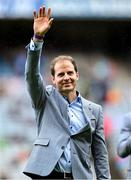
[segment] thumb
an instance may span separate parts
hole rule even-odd
[[[51,26],[53,22],[54,18],[51,18],[49,21],[49,25],[51,28]]]

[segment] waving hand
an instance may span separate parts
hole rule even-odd
[[[37,15],[36,11],[34,11],[34,25],[33,23],[34,34],[41,35],[39,36],[44,36],[46,33],[50,28],[52,24],[53,20],[54,19],[49,17],[51,17],[51,8],[48,9],[46,13],[46,9],[44,5],[42,8],[41,6],[39,10]]]

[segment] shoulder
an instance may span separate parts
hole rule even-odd
[[[87,109],[88,108],[91,113],[95,118],[96,120],[100,117],[102,117],[100,116],[104,114],[103,113],[101,105],[100,105],[96,103],[91,101],[84,98],[82,98],[82,103],[84,108],[84,105]]]
[[[82,97],[82,101],[85,103],[83,104],[86,104],[89,108],[90,109],[94,108],[92,109],[96,110],[102,109],[102,106],[96,103],[86,99]]]
[[[49,96],[55,94],[56,90],[56,88],[52,85],[47,85],[46,88],[46,94]]]
[[[56,88],[52,85],[47,85],[46,88],[46,92],[47,96],[50,96],[56,98],[61,97],[61,95]]]
[[[47,85],[46,88],[47,93],[49,93],[49,94],[53,91],[54,91],[55,88],[51,85]]]
[[[131,128],[131,112],[127,113],[123,116],[123,124],[128,127],[129,125]]]

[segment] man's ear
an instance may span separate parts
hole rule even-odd
[[[55,79],[53,75],[52,74],[51,79],[52,82],[55,86]]]
[[[77,80],[79,80],[79,73],[77,71],[76,77],[77,75]]]

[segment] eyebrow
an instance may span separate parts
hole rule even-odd
[[[61,72],[56,75],[62,75],[66,73],[63,72]],[[68,73],[66,74],[73,73],[73,69],[71,72],[71,70],[66,72]]]

